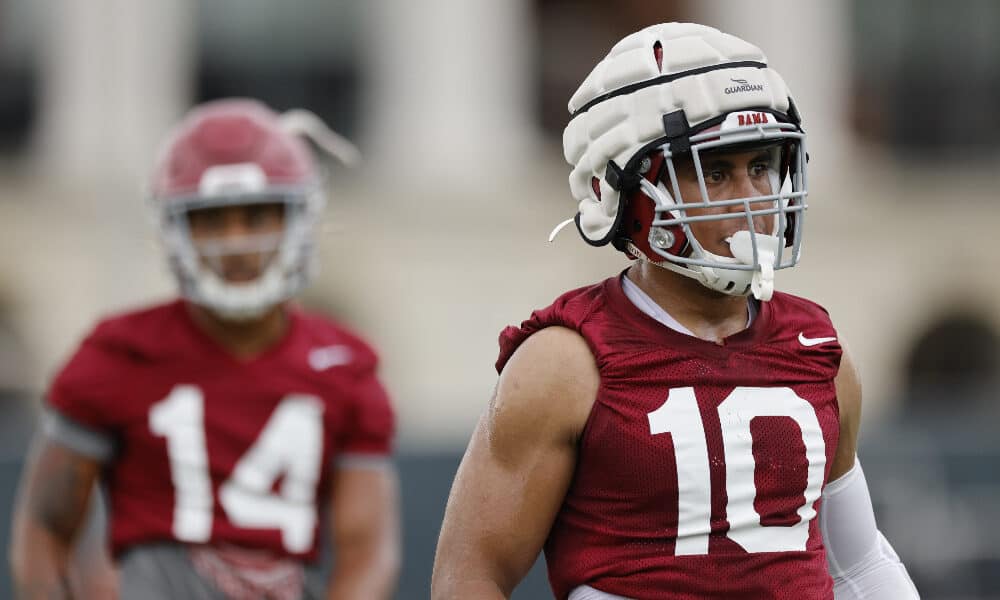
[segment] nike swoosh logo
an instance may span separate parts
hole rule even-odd
[[[349,364],[353,358],[353,354],[350,347],[345,345],[334,345],[312,349],[308,355],[308,362],[310,367],[316,371],[323,371],[333,367]]]
[[[825,343],[836,341],[838,339],[835,337],[829,337],[807,338],[801,331],[798,337],[799,343],[806,347],[810,347],[818,345]]]

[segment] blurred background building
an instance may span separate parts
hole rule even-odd
[[[866,401],[861,453],[882,525],[928,600],[1000,598],[1000,443],[996,442],[1000,312],[1000,210],[996,194],[1000,129],[1000,3],[966,0],[960,7],[928,0],[762,0],[751,4],[709,0],[503,0],[288,0],[178,0],[173,2],[0,0],[0,411],[0,539],[7,535],[10,496],[40,397],[50,377],[97,317],[171,295],[173,286],[146,215],[142,187],[159,138],[191,104],[225,95],[257,96],[279,109],[306,106],[359,143],[367,158],[361,170],[330,169],[331,209],[322,243],[323,273],[305,301],[353,324],[378,344],[399,414],[407,551],[400,598],[426,598],[433,550],[450,481],[468,437],[495,384],[496,334],[565,290],[615,274],[627,264],[614,250],[588,248],[570,230],[546,244],[549,229],[575,212],[560,149],[568,97],[616,40],[643,26],[667,20],[696,20],[759,44],[790,84],[805,120],[812,166],[804,258],[799,268],[779,274],[778,288],[817,300],[828,308],[861,368]],[[544,575],[537,567],[515,597],[547,598]]]

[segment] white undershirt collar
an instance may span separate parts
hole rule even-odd
[[[625,275],[621,277],[623,291],[636,308],[660,323],[673,330],[694,337],[698,337],[673,317],[662,307],[658,304],[635,283]],[[751,325],[757,313],[757,307],[753,299],[748,299],[747,306],[748,313],[747,328]]]

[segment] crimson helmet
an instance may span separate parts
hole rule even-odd
[[[307,283],[314,270],[313,233],[325,203],[311,148],[279,115],[258,101],[247,99],[226,99],[203,104],[190,111],[168,136],[153,171],[150,190],[161,235],[182,296],[228,319],[250,319],[294,295]],[[284,206],[284,230],[280,235],[248,236],[238,242],[197,244],[191,238],[187,219],[189,211],[213,207],[277,202]],[[234,283],[225,280],[211,266],[212,260],[224,254],[258,252],[270,258],[260,276],[249,282]]]

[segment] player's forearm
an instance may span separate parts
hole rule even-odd
[[[362,554],[346,553],[336,556],[336,565],[331,575],[327,596],[327,600],[345,600],[357,598],[387,599],[392,597],[396,589],[400,564],[399,553],[396,549],[383,549]]]
[[[19,599],[59,599],[71,597],[67,574],[71,552],[88,509],[90,494],[100,469],[98,462],[50,440],[42,434],[34,443],[20,485],[13,527],[13,539],[9,554],[12,574]]]
[[[440,541],[432,577],[431,600],[456,600],[468,598],[487,600],[507,600],[524,574],[520,569],[505,569],[493,560],[478,555],[467,546],[454,546],[444,540]]]
[[[498,583],[489,579],[474,579],[466,577],[450,577],[443,575],[434,577],[431,596],[432,600],[457,600],[469,598],[474,598],[484,600],[508,600],[509,594],[504,592]]]
[[[14,584],[15,596],[16,600],[62,600],[72,598],[68,582],[67,571],[71,543],[48,531],[42,526],[36,523],[20,522],[15,527],[15,538],[10,550],[10,566]]]

